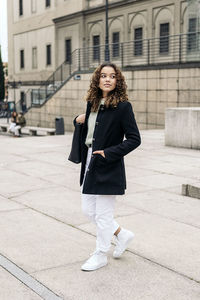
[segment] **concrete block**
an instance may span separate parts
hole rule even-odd
[[[165,121],[164,117],[164,113],[157,113],[157,125],[160,125],[162,129],[164,127]]]
[[[178,83],[176,78],[168,78],[168,90],[177,90],[178,88]]]
[[[153,90],[153,91],[157,89],[158,85],[158,79],[156,78],[149,78],[148,81],[147,86],[148,84],[148,90]]]
[[[168,102],[172,102],[176,103],[177,101],[177,91],[173,90],[168,90],[167,93],[167,100]]]
[[[157,114],[155,113],[148,113],[147,118],[148,121],[146,122],[149,124],[156,124],[157,122]]]
[[[126,72],[124,76],[125,76],[125,80],[128,81],[126,80],[132,79],[132,73],[133,72],[130,71]]]
[[[170,69],[166,70],[167,72],[167,77],[170,78],[177,78],[178,76],[178,71],[180,70],[176,69]]]
[[[183,184],[182,187],[182,195],[188,196],[194,198],[200,199],[200,184],[198,183],[194,183],[196,184]]]
[[[155,101],[148,101],[147,104],[147,109],[148,113],[155,113],[156,111],[157,106],[157,102]]]
[[[163,90],[167,90],[168,86],[168,78],[161,78],[161,80],[160,78],[158,82],[159,86],[159,89]]]
[[[146,112],[146,102],[142,101],[134,101],[133,105],[134,111],[139,112]]]
[[[182,77],[184,78],[180,78],[179,81],[179,89],[182,90],[189,90],[187,89],[191,88],[191,84],[194,79],[195,78]]]
[[[156,91],[154,90],[152,91],[148,91],[147,93],[147,97],[148,101],[156,101]]]
[[[170,108],[166,109],[165,120],[165,145],[170,146],[183,147],[196,149],[200,149],[200,107],[181,107],[177,108]]]
[[[147,75],[148,79],[155,78],[159,78],[159,70],[149,70],[148,72],[147,70]]]
[[[192,110],[192,122],[191,126],[192,136],[192,148],[195,149],[200,149],[200,107],[196,107],[198,108]]]
[[[144,70],[145,71],[142,70],[140,71],[134,71],[134,77],[132,78],[139,79],[146,79],[146,73],[148,73]]]
[[[168,76],[167,69],[163,69],[159,70],[159,78],[167,78]]]
[[[162,115],[165,111],[166,106],[167,108],[167,103],[165,102],[157,102],[157,113],[162,113]]]
[[[135,113],[136,115],[137,122],[142,123],[146,123],[147,119],[147,114],[142,112],[137,112]]]

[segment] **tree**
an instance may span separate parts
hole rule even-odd
[[[5,88],[4,83],[5,85],[4,81],[5,82],[4,74],[3,65],[1,57],[1,48],[0,51],[0,101],[3,101],[5,96]]]

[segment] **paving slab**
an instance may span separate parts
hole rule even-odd
[[[111,257],[113,245],[109,253],[109,265],[96,272],[89,273],[80,271],[80,267],[94,249],[95,245],[95,226],[89,223],[86,217],[81,213],[79,177],[80,165],[73,164],[67,160],[70,151],[72,134],[68,133],[62,136],[33,137],[18,139],[0,135],[0,141],[3,146],[0,151],[0,254],[5,256],[25,272],[35,278],[54,293],[64,299],[96,300],[105,298],[112,299],[193,300],[200,299],[200,230],[200,200],[181,195],[182,184],[189,184],[199,180],[200,168],[200,152],[196,150],[168,147],[164,146],[164,130],[159,130],[142,131],[142,146],[125,157],[128,188],[125,195],[117,197],[115,216],[119,224],[134,231],[136,235],[134,240],[121,260],[115,260]],[[18,299],[13,290],[10,299]]]
[[[46,178],[36,178],[20,172],[9,170],[4,170],[0,172],[0,195],[6,196],[8,197],[13,195],[16,193],[28,191],[36,189],[46,188],[52,186],[52,183],[47,183],[49,182],[44,179]]]
[[[74,225],[78,225],[82,223],[88,222],[87,218],[82,214],[81,207],[80,191],[77,192],[67,188],[61,186],[57,187],[48,188],[45,192],[43,190],[39,190],[31,191],[15,197],[12,197],[13,202],[21,203],[35,210],[42,212],[59,220],[68,224]]]
[[[20,209],[25,208],[23,205],[19,204],[9,200],[10,199],[6,199],[5,197],[0,196],[0,213],[5,211],[12,210]]]
[[[136,177],[128,180],[136,184],[146,184],[144,185],[155,189],[159,189],[171,187],[178,185],[181,185],[183,181],[189,182],[193,182],[194,180],[190,178],[182,178],[181,176],[177,176],[169,174],[158,174],[160,175],[146,176],[145,177],[145,182],[143,178],[137,178]]]
[[[200,238],[199,229],[188,225],[154,215],[149,215],[151,214],[141,212],[134,215],[124,216],[116,218],[116,221],[123,227],[127,228],[135,233],[135,240],[130,244],[129,249],[133,251],[133,253],[137,253],[179,273],[194,279],[195,280],[200,282]],[[78,226],[82,229],[95,235],[95,227],[89,223]]]
[[[100,300],[105,299],[114,300],[118,299],[123,300],[131,299],[138,300],[199,300],[200,294],[200,286],[195,282],[167,269],[164,269],[160,266],[130,253],[126,253],[126,256],[119,260],[114,260],[110,255],[108,259],[109,263],[106,267],[94,272],[84,272],[80,271],[80,263],[71,263],[64,267],[57,268],[50,270],[45,270],[40,272],[34,273],[34,276],[48,286],[65,299],[75,300],[79,299],[84,300]]]
[[[200,209],[199,200],[190,197],[186,197],[179,194],[176,194],[168,191],[162,190],[153,190],[142,193],[138,193],[134,195],[130,194],[126,195],[123,199],[119,198],[118,197],[119,207],[123,202],[126,207],[126,205],[131,206],[140,211],[141,210],[147,213],[158,215],[163,217],[185,223],[192,226],[200,228]]]
[[[70,262],[71,263],[75,261],[80,261],[88,255],[88,249],[93,249],[95,244],[94,239],[92,236],[56,220],[46,215],[34,211],[30,209],[19,210],[1,213],[0,224],[1,231],[0,232],[0,252],[22,268],[28,272],[32,272],[57,266],[64,265]]]

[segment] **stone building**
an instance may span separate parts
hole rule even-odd
[[[15,92],[17,103],[20,99],[27,102],[27,106],[33,106],[27,113],[28,122],[33,125],[44,126],[54,126],[55,115],[62,115],[65,119],[65,126],[67,130],[71,129],[71,121],[74,114],[82,111],[85,105],[82,100],[87,90],[91,73],[98,64],[104,60],[105,46],[105,0],[8,0],[8,8],[9,82],[20,82],[20,86],[14,91],[10,88],[9,99],[13,101],[13,93]],[[199,0],[128,0],[124,1],[114,0],[109,0],[109,27],[110,59],[121,67],[124,72],[128,85],[129,97],[132,102],[141,128],[162,128],[164,124],[164,112],[166,106],[199,106],[199,64],[200,60],[199,41]]]

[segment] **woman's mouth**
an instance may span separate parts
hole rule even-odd
[[[103,85],[106,87],[110,87],[112,85],[108,84]]]

